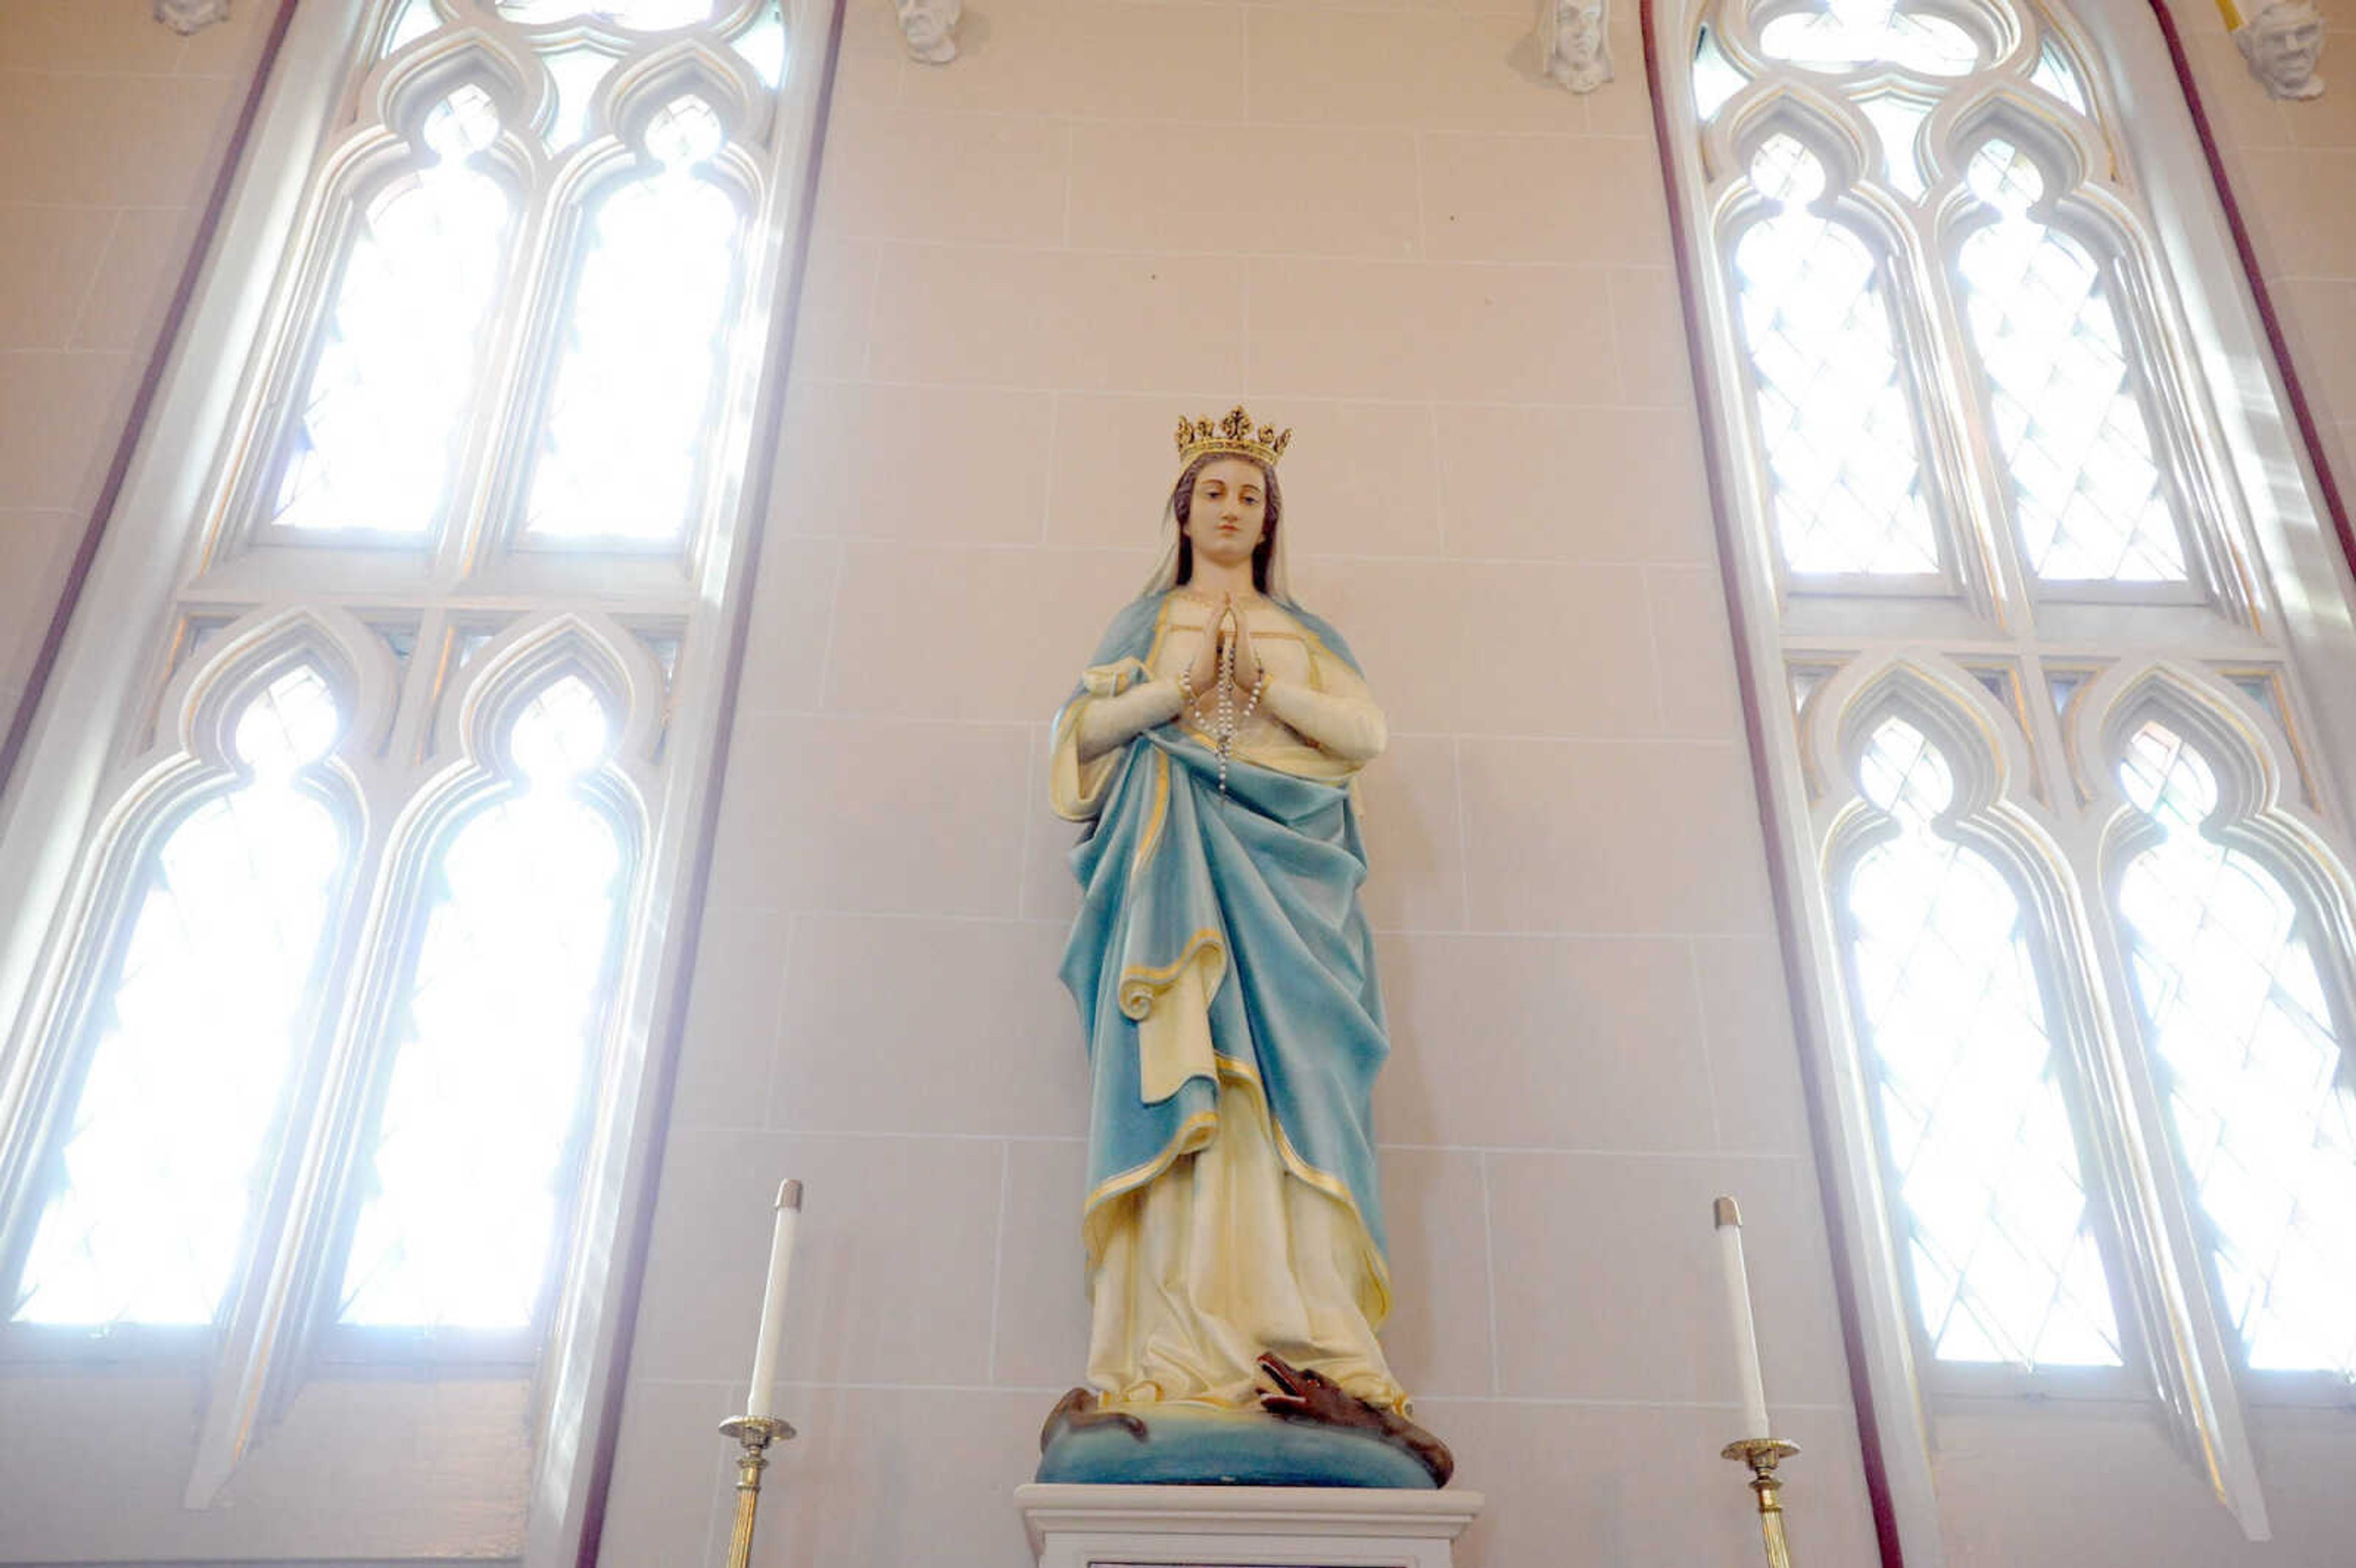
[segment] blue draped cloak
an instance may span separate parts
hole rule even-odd
[[[1083,896],[1060,971],[1085,1030],[1092,1074],[1088,1191],[1083,1225],[1093,1273],[1109,1206],[1215,1138],[1220,1093],[1255,1091],[1263,1096],[1287,1170],[1350,1209],[1365,1235],[1376,1326],[1387,1312],[1388,1285],[1371,1116],[1371,1087],[1389,1048],[1371,936],[1358,896],[1366,872],[1358,807],[1348,778],[1328,783],[1231,758],[1224,796],[1215,753],[1181,722],[1153,726],[1127,742],[1100,787],[1094,828],[1069,854]],[[1185,967],[1205,951],[1217,962],[1207,1021],[1217,1070],[1194,1072],[1160,1099],[1147,1100],[1139,1024]],[[1083,698],[1112,695],[1146,677],[1165,599],[1151,594],[1117,615],[1055,729],[1060,743]],[[1341,636],[1323,620],[1286,603],[1280,607],[1354,672],[1359,667]]]

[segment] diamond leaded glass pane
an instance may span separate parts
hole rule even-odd
[[[1872,255],[1857,235],[1806,205],[1823,190],[1824,172],[1816,158],[1794,138],[1778,134],[1762,145],[1752,169],[1753,183],[1782,209],[1745,230],[1733,256],[1740,320],[1751,362],[1778,542],[1787,567],[1794,573],[1926,574],[1939,571],[1939,550],[1924,492],[1916,427],[1900,371],[1888,305]]]
[[[21,1321],[74,1325],[210,1323],[219,1312],[276,1145],[276,1127],[316,976],[323,933],[347,851],[344,835],[328,809],[301,784],[301,772],[333,746],[341,722],[327,684],[306,666],[282,677],[247,704],[233,728],[233,750],[248,778],[196,806],[166,835],[135,887],[127,942],[91,1007],[91,1045],[54,1168],[56,1185],[37,1221],[11,1316]]]
[[[446,497],[489,314],[498,294],[514,209],[507,190],[469,161],[499,133],[498,110],[482,88],[468,83],[428,112],[422,133],[434,160],[380,194],[361,216],[332,298],[321,347],[296,400],[302,411],[289,438],[271,516],[281,526],[309,530],[357,529],[415,536],[432,528]]]
[[[680,538],[694,516],[726,346],[724,331],[735,277],[740,216],[733,201],[696,170],[720,149],[723,130],[703,101],[687,97],[658,114],[646,135],[659,172],[620,187],[598,207],[573,298],[527,504],[528,530],[544,538],[663,541]]]
[[[1896,1179],[1923,1331],[1937,1360],[1969,1362],[2117,1365],[2121,1359],[2111,1299],[2089,1220],[2084,1184],[2017,893],[1987,859],[1940,833],[1937,819],[1953,804],[1954,784],[1945,762],[1915,727],[1893,717],[1879,726],[1860,763],[1860,784],[1896,830],[1857,862],[1847,889],[1856,1005],[1876,1078],[1880,1126]]]
[[[2356,1101],[2342,1071],[2343,1053],[2297,909],[2276,877],[2249,855],[2219,843],[2202,829],[2218,806],[2216,779],[2208,765],[2175,731],[2154,720],[2135,734],[2120,764],[2125,793],[2164,836],[2126,868],[2118,894],[2147,1036],[2162,1073],[2178,1147],[2206,1217],[2219,1285],[2253,1368],[2356,1373]]]
[[[2031,571],[2051,581],[2180,581],[2187,576],[2182,550],[2154,453],[2147,419],[2132,381],[2119,324],[2099,267],[2079,241],[2032,215],[2044,178],[2032,159],[1998,141],[1977,153],[1969,170],[1973,187],[1998,214],[1997,220],[1973,232],[1957,253],[1967,320],[1988,383],[1991,415],[2008,474],[2016,521]]]
[[[422,941],[394,1022],[391,1067],[364,1166],[365,1195],[343,1278],[341,1318],[354,1325],[518,1328],[531,1322],[542,1288],[603,1009],[625,863],[612,823],[585,799],[579,780],[609,749],[604,706],[578,677],[565,677],[540,694],[514,720],[508,745],[522,787],[467,818],[435,863]]]

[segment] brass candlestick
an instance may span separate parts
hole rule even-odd
[[[721,1434],[736,1439],[742,1447],[738,1459],[737,1498],[733,1530],[726,1561],[727,1568],[749,1568],[762,1473],[768,1464],[766,1450],[773,1441],[789,1439],[796,1435],[790,1424],[780,1419],[747,1415],[730,1418],[719,1426]]]
[[[1769,1568],[1791,1568],[1791,1560],[1783,1525],[1783,1510],[1778,1494],[1783,1484],[1775,1472],[1780,1460],[1800,1453],[1798,1446],[1787,1440],[1770,1438],[1745,1438],[1724,1447],[1721,1457],[1747,1464],[1753,1473],[1749,1487],[1755,1493]]]

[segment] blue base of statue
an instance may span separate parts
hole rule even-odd
[[[1368,1431],[1311,1422],[1287,1420],[1255,1412],[1170,1406],[1123,1409],[1120,1418],[1085,1425],[1063,1424],[1050,1435],[1035,1477],[1039,1483],[1151,1484],[1372,1488],[1429,1490],[1436,1488],[1431,1472],[1404,1447]]]

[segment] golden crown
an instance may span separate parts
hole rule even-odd
[[[1174,439],[1183,465],[1207,454],[1237,455],[1253,458],[1273,469],[1290,443],[1293,432],[1289,428],[1280,432],[1273,425],[1255,425],[1244,405],[1238,404],[1216,421],[1208,419],[1194,421],[1181,416]]]

